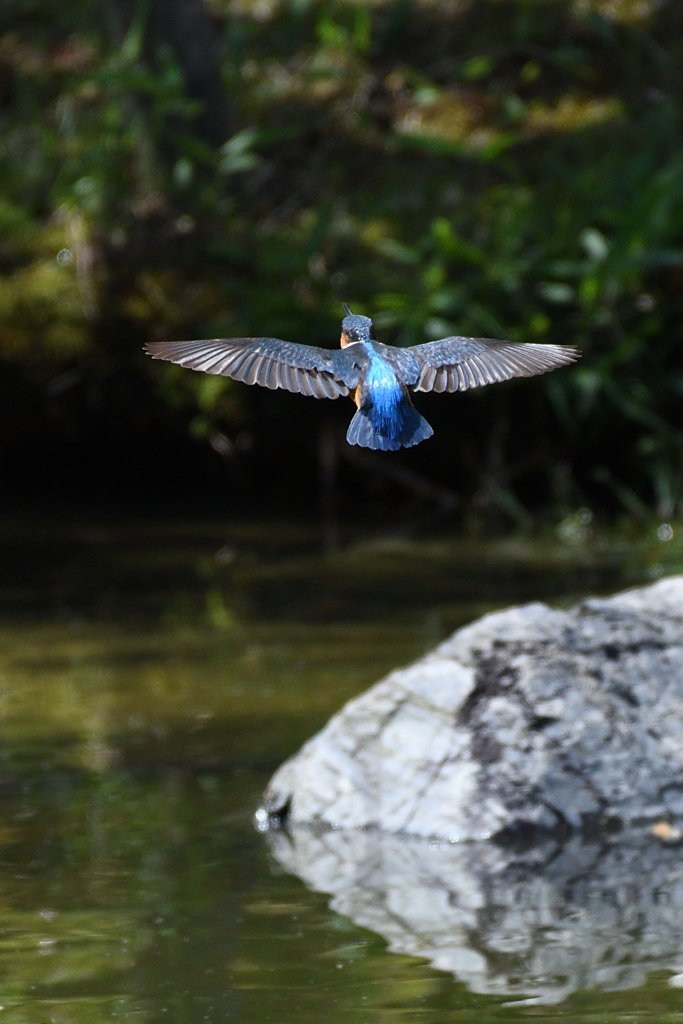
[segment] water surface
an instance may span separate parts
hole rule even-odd
[[[380,938],[330,909],[327,898],[281,870],[253,825],[252,814],[271,773],[344,702],[392,668],[416,658],[466,619],[514,600],[544,597],[565,601],[594,589],[608,589],[622,577],[623,558],[613,550],[504,542],[495,549],[440,540],[420,545],[401,538],[356,541],[325,557],[314,532],[296,526],[201,524],[93,524],[4,523],[4,570],[0,626],[0,893],[0,1002],[5,1022],[105,1020],[291,1022],[465,1022],[487,1020],[683,1021],[683,1003],[667,972],[653,973],[646,986],[619,992],[579,992],[557,1007],[509,1006],[505,997],[476,995],[425,961],[389,952]]]

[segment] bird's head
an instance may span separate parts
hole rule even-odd
[[[375,339],[375,335],[373,323],[370,318],[360,315],[353,314],[348,305],[344,302],[343,306],[347,314],[342,321],[341,330],[341,346],[345,347],[350,344],[358,342],[367,342]]]

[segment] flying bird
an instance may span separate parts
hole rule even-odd
[[[341,325],[340,348],[332,350],[271,338],[242,338],[148,343],[144,349],[152,358],[170,361],[197,371],[226,376],[241,382],[323,398],[352,397],[357,407],[346,434],[347,443],[385,451],[414,446],[432,435],[434,430],[412,404],[411,392],[454,392],[519,377],[531,377],[577,361],[581,354],[574,347],[551,344],[524,343],[454,336],[406,348],[378,343],[371,318],[354,314],[344,302],[345,315]]]

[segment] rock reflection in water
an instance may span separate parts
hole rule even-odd
[[[491,843],[429,843],[402,839],[372,831],[298,829],[291,834],[279,830],[267,833],[272,851],[280,866],[302,878],[313,889],[331,893],[333,909],[381,935],[392,951],[426,958],[437,968],[451,972],[473,992],[524,998],[531,1003],[557,1004],[578,989],[617,990],[642,985],[648,972],[659,969],[683,970],[683,863],[678,849],[664,847],[647,836],[621,843],[618,838],[603,848],[577,839],[560,846],[549,842],[522,855]]]

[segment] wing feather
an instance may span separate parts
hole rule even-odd
[[[319,398],[335,398],[348,395],[358,384],[359,366],[357,358],[346,350],[331,350],[270,338],[237,338],[190,341],[149,343],[144,348],[152,358],[170,361],[194,370],[221,375],[250,384],[257,384],[272,389],[281,388],[289,391]]]
[[[283,368],[283,364],[277,362],[272,365],[272,371],[271,375],[274,383],[274,387],[277,388],[284,389],[283,380],[283,376],[281,372]]]
[[[439,372],[434,366],[425,366],[423,373],[423,390],[428,391],[432,390],[437,391],[440,389],[436,386],[436,379]]]
[[[301,393],[306,396],[310,397],[314,396],[313,383],[312,379],[307,375],[300,376],[302,377],[297,376],[297,382]]]
[[[258,378],[259,358],[255,353],[247,353],[238,368],[240,377],[236,379],[241,379],[247,384],[251,385],[256,383]]]
[[[411,354],[418,368],[414,381],[406,381],[417,391],[460,391],[517,377],[527,377],[541,374],[574,362],[580,357],[579,351],[571,346],[530,343],[518,343],[488,339],[458,337],[454,336],[403,350]]]
[[[337,396],[334,392],[335,382],[325,375],[321,375],[317,378],[317,382],[324,393],[324,397],[332,398]]]
[[[274,390],[277,388],[276,374],[278,365],[276,361],[272,360],[268,360],[263,366],[262,371],[263,375],[262,384],[269,389]]]
[[[479,381],[482,386],[488,384],[498,382],[500,378],[499,373],[495,367],[489,366],[478,356],[473,356],[471,361],[473,369],[477,375]]]

